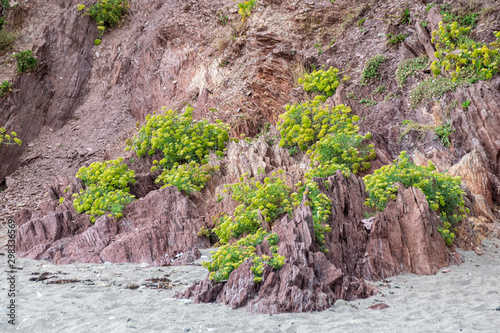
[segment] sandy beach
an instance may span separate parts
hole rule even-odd
[[[199,264],[208,258],[210,250],[202,250],[202,257],[192,265],[176,267],[148,267],[144,264],[75,264],[59,266],[40,261],[17,258],[16,285],[16,327],[7,323],[7,257],[0,256],[1,268],[1,288],[0,331],[39,332],[498,332],[500,328],[500,247],[500,239],[485,240],[482,249],[485,255],[478,255],[474,252],[461,252],[465,258],[465,264],[450,267],[448,274],[445,267],[433,276],[401,275],[374,284],[380,287],[380,293],[370,298],[348,302],[340,300],[324,312],[272,315],[252,314],[243,309],[232,310],[224,305],[210,304],[195,304],[189,300],[178,300],[174,298],[175,293],[204,278],[208,272]],[[367,309],[372,304],[385,303],[389,308],[378,310]],[[159,277],[161,282],[147,281]],[[66,284],[55,284],[59,280]]]

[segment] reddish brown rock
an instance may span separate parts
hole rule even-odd
[[[383,303],[378,303],[374,304],[368,307],[368,309],[377,310],[381,310],[385,309],[389,307],[387,304]]]
[[[73,261],[98,263],[107,261],[116,263],[123,262],[144,262],[158,266],[171,263],[172,257],[168,256],[173,253],[184,253],[175,264],[184,264],[197,259],[201,255],[198,250],[192,247],[206,247],[210,244],[196,235],[203,224],[203,220],[199,215],[197,209],[189,199],[181,194],[175,187],[168,187],[157,191],[150,192],[147,196],[128,205],[124,211],[124,217],[117,222],[112,218],[105,216],[100,217],[93,225],[83,228],[81,223],[75,223],[75,214],[68,210],[61,211],[57,210],[42,219],[33,219],[20,227],[17,232],[17,250],[20,255],[28,258],[50,260],[56,263],[68,263]],[[81,214],[77,218],[87,218]]]
[[[337,299],[352,299],[369,297],[378,289],[364,281],[365,279],[376,280],[403,273],[434,274],[442,267],[458,261],[449,251],[437,230],[439,219],[435,212],[430,210],[424,195],[417,189],[400,187],[396,200],[390,203],[384,212],[377,214],[369,229],[363,221],[363,204],[366,199],[364,184],[357,176],[351,175],[346,179],[339,172],[328,178],[330,186],[325,188],[321,179],[316,179],[321,189],[332,201],[332,215],[329,222],[333,231],[325,237],[325,245],[328,250],[327,254],[320,252],[315,237],[310,207],[302,206],[295,211],[293,218],[285,217],[272,229],[279,235],[279,253],[285,256],[286,262],[280,270],[276,271],[271,266],[266,266],[262,275],[262,283],[253,283],[252,263],[248,260],[232,273],[226,283],[215,283],[207,279],[189,289],[179,297],[194,298],[195,302],[220,302],[235,308],[246,306],[248,310],[269,313],[316,311],[327,309]]]

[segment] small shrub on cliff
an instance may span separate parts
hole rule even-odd
[[[32,56],[32,52],[31,50],[27,50],[13,55],[13,56],[16,60],[17,64],[16,68],[18,73],[22,73],[27,71],[31,71],[35,69],[37,65],[37,59]]]
[[[242,176],[239,183],[230,184],[226,185],[224,192],[237,202],[242,203],[234,210],[233,217],[227,216],[223,217],[215,229],[216,234],[222,244],[228,243],[232,239],[236,239],[243,234],[248,233],[253,233],[266,224],[270,225],[281,216],[286,213],[291,216],[292,210],[292,206],[289,187],[285,185],[284,171],[279,169],[278,174],[274,173],[271,177],[265,177],[263,184],[253,178],[251,179]]]
[[[2,98],[10,92],[12,91],[11,87],[12,85],[9,81],[5,80],[7,81],[3,81],[0,85],[0,98]]]
[[[314,71],[309,74],[306,73],[303,78],[298,79],[299,84],[302,84],[306,92],[312,91],[318,94],[317,99],[318,99],[324,102],[327,98],[333,95],[340,84],[340,80],[337,74],[339,70],[331,67],[327,70],[322,70]]]
[[[343,132],[348,134],[357,133],[358,127],[352,124],[360,119],[358,116],[350,116],[351,109],[343,105],[332,107],[322,104],[320,101],[315,100],[301,104],[285,105],[286,112],[280,116],[280,120],[277,125],[281,135],[280,147],[292,147],[296,145],[303,151],[310,149],[316,142],[330,133],[336,133]]]
[[[248,1],[244,1],[238,4],[239,9],[239,13],[241,16],[243,21],[249,17],[250,17],[252,10],[256,7],[257,3],[257,0],[246,0]]]
[[[10,134],[8,134],[5,128],[1,127],[0,128],[0,149],[2,145],[16,145],[20,146],[22,145],[22,141],[21,140],[17,138],[17,133],[15,132],[10,132]]]
[[[367,61],[363,70],[362,75],[362,82],[363,84],[367,84],[370,80],[377,79],[380,77],[380,68],[381,64],[387,59],[382,55],[375,55]]]
[[[18,36],[16,32],[9,31],[4,28],[6,27],[2,27],[0,30],[0,52],[4,53],[3,52],[11,48],[15,42]]]
[[[219,156],[223,156],[226,143],[229,139],[228,131],[230,126],[217,120],[215,124],[210,124],[207,120],[193,121],[193,108],[188,106],[182,115],[173,110],[168,110],[162,115],[153,114],[146,117],[146,123],[128,143],[128,149],[133,149],[139,157],[160,153],[162,158],[154,161],[153,172],[159,167],[163,170],[162,174],[157,178],[157,182],[163,182],[165,186],[175,185],[186,194],[202,189],[210,179],[210,173],[217,168],[206,166],[210,150],[214,151]]]
[[[446,243],[450,245],[455,236],[452,230],[452,225],[461,220],[466,212],[462,189],[460,187],[460,178],[436,172],[433,164],[429,162],[429,166],[417,166],[406,158],[406,152],[403,151],[392,165],[387,165],[375,171],[373,175],[368,175],[363,178],[369,195],[369,197],[364,204],[380,211],[384,210],[390,200],[396,200],[397,187],[394,183],[401,182],[406,188],[415,187],[421,190],[426,197],[430,208],[438,213],[443,224],[438,229]]]
[[[100,0],[88,8],[84,5],[78,5],[77,8],[80,11],[84,11],[84,16],[89,16],[97,22],[99,32],[99,36],[102,36],[106,28],[111,28],[117,26],[122,21],[122,17],[126,14],[130,6],[128,0]]]
[[[404,60],[400,63],[396,72],[396,80],[400,86],[404,86],[408,77],[415,77],[416,73],[420,71],[426,67],[429,61],[428,56],[420,56],[422,57],[413,58]]]
[[[129,194],[129,184],[135,184],[135,170],[128,170],[127,164],[123,164],[123,158],[117,159],[101,163],[101,162],[92,163],[89,167],[82,167],[75,176],[83,181],[87,188],[74,195],[73,205],[78,213],[87,213],[91,215],[90,221],[95,223],[95,216],[100,216],[108,212],[117,218],[121,217],[124,206],[133,200],[134,196]]]
[[[277,269],[281,268],[285,261],[284,256],[277,254],[278,248],[278,235],[274,233],[268,233],[260,228],[258,231],[243,238],[232,244],[226,244],[218,248],[216,252],[212,254],[212,262],[203,262],[203,266],[208,269],[210,273],[209,278],[218,282],[227,280],[232,271],[236,269],[247,259],[252,259],[253,265],[252,270],[254,273],[254,282],[261,282],[264,264],[268,264]],[[257,245],[261,244],[266,239],[270,247],[271,256],[265,255],[258,256],[255,251]]]

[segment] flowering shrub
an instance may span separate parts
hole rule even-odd
[[[340,84],[339,76],[336,74],[340,71],[336,68],[331,67],[327,70],[322,70],[314,71],[309,74],[305,73],[304,77],[298,80],[299,84],[302,84],[306,92],[312,91],[318,94],[317,99],[324,102],[328,97],[333,95]]]
[[[325,194],[320,192],[317,183],[309,179],[303,184],[300,182],[296,185],[298,189],[297,192],[292,194],[292,197],[294,206],[298,206],[303,203],[307,206],[311,207],[313,218],[315,237],[320,246],[320,251],[327,252],[324,246],[325,233],[332,231],[328,224],[325,224],[331,214],[331,201]],[[336,168],[332,173],[336,172]],[[305,200],[303,199],[305,194]]]
[[[248,0],[246,1],[242,1],[244,2],[238,4],[239,9],[239,13],[241,16],[243,22],[246,18],[250,17],[252,10],[256,7],[257,3],[257,0]]]
[[[0,127],[0,148],[2,145],[16,145],[16,144],[19,146],[23,145],[21,140],[17,138],[17,133],[15,132],[10,132],[10,134],[6,134],[6,129],[2,127]]]
[[[167,169],[154,181],[158,183],[161,182],[165,185],[162,187],[171,186],[175,186],[186,195],[188,195],[196,191],[200,191],[205,185],[205,184],[211,180],[211,172],[219,170],[219,166],[201,165],[195,162],[191,162],[184,164],[175,164],[171,169]]]
[[[210,179],[210,173],[218,168],[205,165],[208,161],[209,150],[213,150],[219,156],[223,156],[226,143],[229,139],[228,131],[230,126],[222,123],[219,119],[214,125],[205,120],[194,122],[192,117],[193,107],[188,107],[182,115],[173,110],[169,110],[163,115],[154,114],[146,116],[146,123],[132,139],[127,142],[127,150],[133,149],[139,157],[161,153],[162,159],[153,161],[152,172],[160,168],[164,171],[155,181],[163,182],[165,186],[175,185],[186,194],[201,190]]]
[[[332,108],[327,105],[323,105],[320,101],[315,100],[301,104],[286,105],[286,112],[280,116],[280,120],[277,125],[281,135],[280,147],[286,146],[291,147],[297,145],[301,150],[305,151],[312,147],[314,143],[326,136],[327,134],[337,132],[343,132],[347,134],[357,133],[358,127],[352,124],[360,119],[358,116],[349,116],[351,109],[342,104]]]
[[[102,36],[106,28],[111,27],[117,26],[122,20],[122,18],[126,13],[130,6],[128,0],[99,0],[96,3],[88,8],[84,5],[78,5],[77,8],[80,11],[84,11],[84,16],[89,16],[96,21],[98,25],[97,27],[99,31],[99,36]],[[98,45],[100,44],[100,39],[97,39],[95,44]]]
[[[432,63],[431,68],[435,76],[441,74],[443,70],[451,75],[452,80],[455,81],[466,78],[473,81],[490,79],[499,71],[500,57],[500,32],[495,33],[497,40],[487,45],[483,43],[477,42],[467,36],[472,26],[461,26],[456,22],[448,24],[440,22],[438,30],[432,33],[433,36],[432,41],[435,45],[437,51],[435,53],[437,60]]]
[[[101,163],[101,162],[92,163],[89,167],[81,167],[75,177],[82,179],[87,188],[74,195],[73,205],[78,213],[87,213],[91,215],[91,223],[96,221],[95,215],[99,216],[103,215],[107,212],[111,212],[111,215],[120,218],[125,205],[133,200],[134,196],[129,194],[129,189],[128,184],[135,184],[135,170],[129,170],[127,165],[122,163],[124,158],[121,158]]]
[[[218,282],[227,280],[232,271],[236,269],[247,259],[252,259],[253,265],[252,270],[254,273],[254,282],[261,282],[263,269],[266,263],[277,269],[281,268],[285,261],[284,256],[277,254],[278,249],[277,245],[278,241],[278,235],[274,233],[268,233],[261,228],[254,233],[247,236],[239,240],[233,244],[226,244],[221,246],[216,252],[212,252],[212,262],[203,262],[203,266],[209,270],[210,274],[209,278]],[[260,256],[256,255],[256,246],[262,243],[265,239],[268,241],[272,256],[262,255]]]
[[[437,212],[440,216],[442,222],[442,226],[438,228],[445,242],[450,245],[455,236],[451,231],[452,225],[461,220],[466,212],[463,196],[463,192],[460,187],[460,178],[436,172],[433,164],[430,161],[428,167],[418,166],[408,160],[404,150],[392,165],[387,165],[375,171],[373,175],[368,175],[363,178],[369,195],[365,205],[381,211],[387,206],[389,200],[395,200],[397,191],[396,182],[401,182],[406,188],[413,187],[420,189],[425,195],[431,209]]]
[[[291,217],[292,211],[292,206],[289,187],[285,185],[284,171],[279,169],[278,174],[273,172],[272,177],[266,177],[263,184],[253,178],[240,177],[240,183],[226,184],[224,192],[237,202],[241,203],[235,210],[232,217],[224,216],[215,229],[215,232],[219,238],[220,243],[224,244],[229,242],[232,239],[236,239],[244,233],[254,233],[265,223],[270,224],[287,212]]]

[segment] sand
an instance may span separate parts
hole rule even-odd
[[[45,262],[17,258],[16,284],[16,326],[8,325],[7,308],[8,303],[7,260],[5,255],[0,256],[1,269],[0,312],[0,332],[16,331],[21,332],[315,332],[500,332],[500,247],[500,240],[494,239],[483,242],[484,256],[471,252],[462,252],[466,261],[460,266],[451,266],[448,273],[440,272],[432,276],[401,275],[375,284],[380,287],[380,294],[367,299],[348,302],[339,300],[329,309],[322,312],[272,315],[250,314],[245,309],[231,310],[226,305],[208,304],[195,304],[189,300],[176,300],[173,294],[206,277],[207,271],[199,264],[208,258],[209,250],[202,250],[203,257],[192,265],[177,267],[149,267],[145,264],[75,264],[58,266]],[[154,289],[143,286],[151,278],[166,278],[170,280],[171,289]],[[80,282],[64,284],[47,284],[47,281],[75,279]],[[372,310],[367,307],[378,303],[386,303],[389,307],[382,310]],[[29,281],[48,271],[52,277],[44,281]],[[134,290],[125,288],[131,285],[140,286]]]

